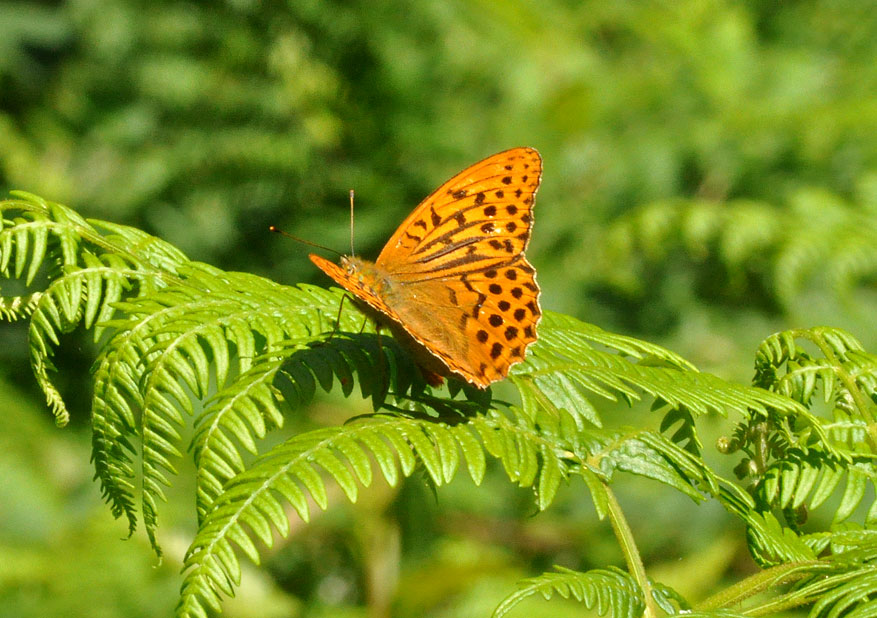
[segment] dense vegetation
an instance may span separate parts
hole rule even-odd
[[[589,590],[617,589],[616,610],[642,580],[605,567],[631,567],[613,538],[625,538],[614,515],[623,512],[659,598],[699,602],[734,582],[749,581],[756,592],[777,582],[796,583],[801,602],[821,598],[817,616],[867,600],[872,573],[874,368],[877,255],[877,18],[867,3],[471,3],[430,1],[415,3],[328,2],[196,4],[122,2],[8,3],[0,4],[0,188],[30,191],[4,202],[0,255],[4,317],[21,319],[2,326],[0,549],[8,564],[0,578],[0,615],[167,615],[177,601],[183,558],[200,517],[199,548],[217,498],[232,506],[273,463],[247,452],[276,453],[289,462],[308,439],[352,439],[341,448],[353,468],[303,482],[319,510],[287,494],[278,504],[291,530],[271,547],[234,540],[265,566],[249,568],[225,615],[486,616],[516,589],[514,582],[562,567],[590,573],[583,581],[564,571],[532,581],[525,592],[560,590],[566,580]],[[372,256],[413,205],[449,174],[494,151],[517,145],[535,146],[546,161],[529,258],[537,267],[548,317],[531,361],[488,399],[425,391],[400,350],[384,345],[396,379],[385,392],[369,333],[337,340],[355,351],[334,360],[307,348],[336,316],[338,294],[310,288],[289,289],[266,281],[327,284],[297,246],[266,235],[270,223],[339,249],[347,247],[346,191],[357,189],[357,251]],[[221,449],[204,442],[205,418],[258,371],[275,376],[284,407],[260,391],[254,401],[268,438],[254,425],[226,425]],[[167,356],[167,375],[155,360],[170,333],[189,333],[196,323],[206,332]],[[416,442],[414,431],[438,446],[436,458],[417,448],[409,465],[392,434]],[[510,611],[581,616],[581,604],[553,601]],[[249,335],[233,321],[244,303],[271,323]],[[72,419],[73,431],[57,432],[47,417],[44,395],[59,419]],[[156,410],[157,439],[148,439],[140,408]],[[359,431],[378,431],[395,446],[386,454]],[[244,468],[234,492],[221,499],[221,484]],[[490,432],[519,437],[512,445],[491,443]],[[382,406],[393,414],[343,422]],[[186,590],[200,589],[190,555]],[[767,594],[757,604],[763,615],[778,611]],[[122,384],[131,389],[121,402],[106,394]],[[136,522],[149,532],[117,541]],[[345,329],[357,334],[361,321],[352,310]],[[701,606],[712,611],[731,597],[711,598]],[[165,550],[158,569],[148,543]],[[113,522],[99,492],[125,523]],[[251,536],[265,538],[256,517]]]

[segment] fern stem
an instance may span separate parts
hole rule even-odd
[[[788,585],[823,572],[827,575],[834,570],[833,566],[823,561],[809,561],[783,564],[760,571],[731,586],[696,605],[695,610],[709,612],[738,606],[748,599],[757,595],[776,590],[778,587]],[[759,605],[746,608],[746,615],[755,616],[768,616],[813,603],[822,591],[820,584],[830,587],[837,584],[837,579],[830,583],[828,580],[816,578],[816,591],[809,587],[784,593],[777,597],[769,599]]]
[[[621,547],[630,573],[642,591],[645,605],[645,611],[643,615],[647,618],[653,618],[659,616],[652,594],[651,586],[645,571],[644,565],[634,539],[633,533],[613,492],[607,484],[602,484],[606,497],[610,522]]]

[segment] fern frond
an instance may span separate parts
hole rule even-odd
[[[565,599],[572,598],[584,604],[586,608],[593,609],[601,616],[609,614],[614,618],[627,616],[633,618],[641,615],[645,608],[641,590],[630,576],[616,569],[596,569],[586,572],[578,572],[555,565],[556,572],[547,573],[520,582],[521,589],[503,600],[492,614],[493,618],[501,618],[507,615],[526,598],[539,594],[546,600],[550,600],[556,594]]]
[[[862,345],[850,334],[840,329],[821,327],[780,332],[766,339],[757,350],[754,383],[812,407],[821,388],[821,401],[830,406],[830,419],[808,412],[793,418],[781,418],[771,415],[750,419],[736,429],[734,447],[747,455],[739,467],[740,475],[750,476],[763,507],[798,510],[805,506],[810,509],[820,506],[845,485],[834,515],[835,523],[847,519],[867,495],[868,484],[874,487],[877,474],[877,357],[864,351]]]
[[[787,565],[783,567],[798,580],[789,592],[779,599],[787,607],[798,605],[813,605],[810,616],[816,617],[847,616],[872,616],[877,609],[877,534],[872,530],[852,528],[823,534],[825,544],[830,543],[832,554],[817,562]],[[793,581],[787,576],[786,581]]]
[[[84,219],[68,208],[19,191],[16,199],[1,201],[2,227],[0,231],[0,270],[5,276],[22,279],[27,287],[33,284],[39,272],[45,271],[48,283],[45,289],[33,292],[23,312],[30,314],[30,355],[32,369],[59,424],[67,423],[68,414],[62,398],[52,382],[50,372],[54,370],[51,360],[60,335],[81,326],[94,329],[95,341],[103,336],[105,326],[116,313],[118,301],[148,294],[178,281],[175,270],[185,261],[185,256],[169,244],[132,228]],[[94,460],[104,495],[116,516],[125,515],[132,531],[136,520],[133,509],[130,457],[121,455],[108,459],[103,454],[134,450],[128,441],[136,421],[128,403],[135,392],[129,372],[123,390],[106,399],[95,398]],[[100,414],[101,407],[114,410],[110,416]]]
[[[425,384],[408,356],[391,340],[377,343],[374,336],[339,333],[330,340],[314,343],[312,338],[289,340],[275,346],[270,353],[259,357],[248,369],[206,403],[204,411],[196,421],[192,446],[198,471],[197,496],[199,519],[204,517],[226,482],[246,469],[235,444],[239,444],[250,453],[257,454],[256,440],[264,437],[268,429],[282,426],[283,416],[279,414],[276,403],[279,399],[292,409],[309,403],[318,385],[327,392],[332,389],[336,378],[345,395],[349,395],[354,387],[353,373],[360,374],[364,397],[372,396],[376,409],[382,405],[389,386],[395,393],[407,393],[415,381],[420,383],[411,393],[421,392]],[[362,377],[373,370],[374,365],[390,368],[388,379]],[[373,362],[371,354],[382,355],[382,359]]]
[[[714,496],[719,493],[720,480],[700,458],[677,445],[660,434],[647,431],[639,431],[625,435],[618,435],[608,442],[601,453],[592,455],[598,461],[605,456],[608,460],[599,462],[602,468],[627,472],[663,483],[687,495],[697,502],[706,499],[701,491]]]
[[[512,380],[519,389],[525,410],[534,413],[539,406],[554,410],[565,409],[582,421],[587,421],[599,427],[601,423],[588,396],[595,395],[614,402],[620,398],[629,402],[638,400],[644,391],[674,409],[685,408],[690,414],[701,415],[711,412],[747,414],[750,409],[766,414],[768,408],[787,414],[806,413],[805,408],[789,399],[764,390],[726,382],[712,375],[696,371],[689,363],[663,348],[610,333],[570,317],[546,312],[540,327],[540,338],[531,348],[527,360],[513,368]],[[610,350],[598,349],[595,344]]]
[[[484,476],[485,464],[483,453],[468,424],[449,426],[412,418],[392,417],[362,418],[344,427],[318,430],[295,436],[261,456],[251,467],[228,482],[201,527],[185,559],[186,574],[177,615],[186,616],[204,616],[205,606],[217,607],[220,593],[228,594],[239,581],[240,569],[232,544],[236,545],[254,562],[259,562],[259,552],[253,541],[257,539],[270,547],[273,541],[271,527],[283,535],[288,534],[288,522],[279,499],[289,503],[305,522],[309,519],[308,495],[321,508],[327,508],[327,491],[320,472],[328,473],[339,485],[350,500],[356,501],[359,483],[368,487],[372,481],[371,457],[376,462],[384,478],[393,486],[399,481],[399,472],[409,477],[420,460],[435,485],[443,485],[452,479],[460,463],[460,452],[465,456],[469,474],[479,484]]]
[[[260,555],[254,541],[272,545],[272,526],[283,536],[289,531],[280,499],[288,502],[305,522],[309,517],[308,495],[321,508],[327,508],[327,492],[320,471],[332,476],[352,502],[356,500],[359,485],[368,486],[372,479],[370,457],[376,462],[384,478],[394,486],[400,474],[408,477],[420,461],[436,487],[450,482],[461,464],[461,454],[476,485],[482,480],[486,463],[484,451],[500,460],[510,480],[522,487],[535,487],[540,510],[549,506],[561,482],[573,473],[607,479],[618,469],[674,486],[696,500],[703,500],[702,490],[718,494],[718,479],[694,456],[657,433],[641,432],[608,436],[579,431],[570,414],[546,415],[536,421],[512,408],[506,412],[486,411],[461,423],[447,424],[416,416],[377,416],[360,418],[341,428],[325,429],[298,435],[265,454],[246,470],[234,460],[213,479],[217,486],[227,477],[220,494],[210,495],[207,503],[211,505],[186,559],[187,572],[179,614],[198,615],[219,602],[219,594],[228,594],[238,582],[239,568],[233,545],[257,563]]]
[[[147,533],[154,542],[157,500],[163,499],[163,489],[183,448],[179,429],[187,422],[178,410],[193,414],[194,404],[215,392],[222,398],[230,392],[240,393],[239,376],[246,375],[255,366],[264,369],[267,358],[272,379],[291,349],[290,341],[311,341],[327,328],[324,313],[335,313],[319,304],[337,305],[339,296],[314,289],[293,290],[244,273],[226,273],[202,264],[191,263],[175,266],[179,283],[114,305],[127,318],[104,323],[118,332],[107,344],[97,366],[94,417],[95,452],[98,474],[118,509],[130,515],[131,496],[129,490],[137,474],[130,462],[135,454],[127,443],[114,441],[108,437],[122,434],[139,419],[142,439],[141,450],[142,512]],[[205,453],[213,471],[198,475],[213,490],[199,487],[198,494],[207,500],[220,481],[212,475],[223,466],[226,472],[236,469],[234,449],[222,449],[226,456],[217,459],[211,441],[215,438],[228,447],[224,434],[199,431],[191,447],[196,455],[196,465]],[[224,410],[234,413],[222,416],[226,430],[235,425],[233,433],[246,443],[264,435],[261,424],[240,425],[239,413],[247,412],[254,399],[235,396]],[[283,418],[267,407],[264,389],[256,395],[269,426],[279,426]],[[345,318],[351,325],[356,317]],[[207,507],[199,501],[199,510]]]
[[[225,483],[246,468],[235,442],[254,455],[258,452],[256,440],[263,438],[270,428],[283,426],[283,419],[275,403],[275,394],[272,384],[278,371],[286,361],[288,356],[280,351],[276,357],[263,356],[242,373],[234,383],[222,389],[207,402],[204,410],[195,421],[195,433],[191,442],[197,472],[196,483],[196,503],[199,521],[203,519]],[[299,348],[296,344],[290,354]]]
[[[778,520],[770,513],[760,513],[754,510],[748,510],[744,516],[747,526],[747,533],[750,551],[758,563],[764,567],[778,565],[784,563],[807,562],[815,561],[818,557],[813,547],[809,546],[802,537],[789,527],[782,526]]]
[[[15,321],[29,317],[33,312],[39,301],[42,295],[41,291],[24,296],[0,297],[0,319],[9,322]]]
[[[681,253],[697,264],[709,256],[718,258],[727,271],[726,289],[739,294],[745,293],[748,276],[765,278],[759,289],[775,291],[777,301],[789,308],[811,280],[819,278],[823,287],[832,290],[839,301],[847,300],[850,292],[877,275],[877,218],[864,216],[860,205],[848,203],[826,192],[807,189],[793,196],[787,205],[781,206],[748,200],[713,202],[701,200],[669,200],[644,205],[618,221],[609,232],[600,270],[615,285],[626,290],[640,292],[645,281],[654,280],[643,275],[644,269],[667,262],[670,254]]]
[[[773,591],[775,595],[747,607],[746,615],[773,615],[795,608],[813,606],[808,616],[817,617],[854,616],[873,616],[877,601],[875,595],[875,578],[877,571],[873,562],[850,561],[842,553],[825,559],[786,563],[767,569],[745,579],[701,604],[701,611],[707,608],[717,612],[716,603],[737,606],[761,593]],[[779,588],[787,588],[780,594],[776,594]],[[710,612],[702,615],[715,615]]]
[[[221,593],[228,594],[238,581],[239,567],[232,544],[236,545],[251,559],[258,562],[259,554],[254,543],[256,539],[269,546],[272,542],[271,525],[282,535],[287,533],[288,524],[279,499],[287,501],[305,522],[309,517],[308,494],[320,508],[327,508],[327,493],[320,471],[327,473],[340,485],[349,499],[356,500],[359,485],[368,486],[372,479],[370,458],[374,460],[388,483],[395,486],[400,476],[410,476],[419,461],[434,484],[439,487],[450,481],[464,460],[470,476],[478,485],[484,477],[486,464],[485,451],[500,459],[510,479],[523,487],[536,486],[541,494],[539,505],[544,509],[555,494],[560,481],[568,476],[568,451],[542,436],[526,415],[492,411],[463,423],[448,424],[414,416],[377,416],[360,418],[341,428],[323,429],[295,436],[262,456],[251,466],[228,481],[214,503],[189,551],[185,564],[187,569],[179,615],[202,615],[206,606],[215,607]]]
[[[830,618],[836,616],[843,616],[847,618],[864,618],[877,615],[877,566],[869,565],[854,571],[845,573],[833,577],[826,581],[816,583],[812,586],[813,590],[805,590],[814,598],[818,595],[818,600],[814,605],[809,615],[815,618]],[[831,590],[823,592],[828,586],[832,586]]]
[[[113,235],[103,236],[99,229],[70,209],[23,192],[16,192],[17,199],[0,201],[0,273],[7,277],[22,279],[26,286],[33,284],[39,271],[46,270],[51,280],[46,289],[32,293],[24,310],[30,314],[30,354],[33,371],[59,424],[67,424],[68,412],[49,375],[54,368],[50,360],[61,333],[69,332],[80,325],[90,328],[96,320],[109,318],[113,313],[113,304],[123,296],[123,289],[134,294],[165,285],[167,272],[158,270],[132,241],[147,236],[142,232],[122,226],[112,226]],[[154,245],[162,247],[166,264],[184,259],[178,251],[156,238]],[[7,308],[6,317],[20,315],[18,310],[11,313]],[[102,336],[99,327],[94,336]]]
[[[247,274],[229,273],[189,261],[174,247],[138,230],[100,221],[86,221],[65,207],[22,194],[22,199],[1,202],[0,271],[31,283],[46,264],[48,287],[32,294],[29,306],[18,299],[4,299],[5,315],[16,318],[30,311],[31,365],[60,423],[68,418],[62,398],[51,382],[51,357],[60,335],[80,326],[94,329],[96,339],[107,338],[95,366],[95,392],[92,405],[93,457],[102,492],[114,515],[127,517],[130,532],[137,526],[137,481],[140,485],[140,506],[148,536],[155,546],[156,507],[183,448],[180,430],[199,402],[218,394],[218,408],[208,408],[201,427],[221,428],[199,432],[191,446],[199,465],[203,456],[211,471],[198,474],[207,485],[199,490],[199,509],[204,513],[221,485],[240,467],[237,447],[251,448],[267,428],[279,426],[282,420],[274,404],[281,392],[292,406],[310,399],[316,379],[328,389],[332,381],[326,374],[337,375],[347,393],[358,371],[363,394],[373,396],[376,410],[384,403],[389,383],[403,392],[420,379],[412,377],[411,364],[377,347],[340,338],[332,348],[303,357],[301,350],[330,329],[328,316],[335,317],[340,293],[305,287],[293,290]],[[242,396],[238,376],[254,377],[253,367],[272,367],[247,398]],[[354,309],[345,313],[336,328],[353,331],[361,327],[363,315]],[[299,355],[289,346],[298,341]],[[235,443],[229,447],[227,436],[234,436]]]

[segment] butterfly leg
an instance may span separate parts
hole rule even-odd
[[[338,332],[340,328],[340,321],[343,309],[344,301],[348,298],[348,294],[343,294],[339,306],[338,314],[337,314],[334,327],[327,340],[328,341],[332,339]]]
[[[382,342],[382,336],[381,334],[382,326],[379,321],[376,324],[376,329],[378,353],[379,371],[387,384],[389,383],[389,373],[387,365],[387,360],[384,353]]]

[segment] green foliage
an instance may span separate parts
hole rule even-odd
[[[496,618],[508,615],[512,608],[525,598],[537,594],[548,600],[555,594],[565,598],[572,597],[581,602],[588,608],[595,608],[600,616],[608,614],[616,618],[625,617],[634,618],[641,615],[645,607],[639,595],[636,584],[627,574],[614,570],[596,570],[585,573],[580,573],[558,567],[558,572],[544,574],[521,583],[521,590],[508,598],[497,608],[493,615]]]
[[[720,288],[726,301],[750,297],[755,289],[765,296],[760,302],[777,304],[793,314],[799,301],[810,288],[828,292],[849,311],[855,311],[854,295],[877,276],[877,202],[874,193],[874,178],[869,176],[862,179],[853,204],[821,190],[801,189],[782,206],[755,200],[675,200],[655,202],[641,206],[612,225],[600,259],[605,281],[625,293],[636,296],[646,294],[644,282],[660,276],[654,270],[670,268],[675,260],[684,259],[694,266],[695,272],[705,272],[717,262],[721,268],[721,279],[701,283],[701,291],[707,295]]]
[[[815,509],[831,497],[845,480],[845,486],[834,511],[834,522],[839,523],[849,518],[865,499],[867,486],[874,486],[877,471],[874,460],[875,442],[874,418],[877,413],[877,357],[866,352],[853,336],[843,330],[822,327],[778,333],[766,339],[757,351],[755,383],[812,407],[819,389],[822,393],[822,402],[828,406],[827,418],[819,417],[813,427],[823,428],[818,436],[797,425],[797,419],[782,418],[772,414],[762,417],[752,417],[739,427],[727,450],[738,448],[746,454],[738,469],[741,477],[747,477],[753,484],[751,491],[763,508],[783,510],[792,529],[797,528],[795,512]],[[866,516],[866,523],[873,526],[875,515],[873,502]],[[816,352],[807,351],[804,343],[814,347]]]
[[[565,569],[532,579],[500,605],[495,615],[504,615],[530,594],[572,596],[602,614],[629,616],[693,607],[671,588],[643,580],[633,537],[609,488],[619,471],[661,483],[697,501],[716,500],[747,525],[750,552],[767,570],[703,606],[699,615],[729,615],[728,608],[782,581],[789,592],[747,609],[747,615],[762,615],[767,607],[812,605],[814,617],[849,610],[870,612],[875,546],[870,531],[848,527],[804,532],[805,512],[824,504],[846,478],[846,488],[833,510],[836,524],[849,519],[874,483],[873,428],[877,397],[877,362],[850,333],[828,328],[788,331],[767,338],[757,352],[755,387],[736,385],[696,371],[687,361],[660,347],[606,331],[548,311],[527,361],[515,367],[511,379],[523,404],[519,407],[467,388],[438,391],[426,386],[404,349],[360,330],[364,318],[354,307],[337,314],[342,295],[308,286],[289,288],[252,275],[224,271],[189,260],[171,245],[135,229],[80,217],[65,207],[22,193],[1,203],[0,273],[23,284],[29,294],[3,299],[8,319],[28,318],[32,368],[58,423],[67,422],[67,411],[51,376],[51,359],[62,335],[79,327],[93,331],[101,349],[93,369],[92,454],[98,481],[114,516],[126,518],[131,533],[141,518],[156,552],[159,507],[184,449],[190,451],[195,465],[198,531],[186,555],[178,616],[205,616],[241,583],[240,552],[257,564],[276,538],[290,534],[287,504],[306,523],[313,507],[329,508],[328,478],[353,502],[373,483],[375,468],[391,487],[421,468],[436,489],[448,484],[461,468],[480,486],[490,458],[498,461],[511,484],[534,490],[537,509],[549,509],[561,484],[581,476],[601,518],[608,515],[624,547],[632,574],[600,569],[581,573]],[[298,432],[272,446],[263,439],[322,390],[330,391],[337,381],[344,395],[352,394],[355,380],[376,411],[338,426]],[[710,412],[740,417],[736,432],[719,445],[723,453],[744,453],[737,470],[747,489],[721,477],[705,463],[694,420]],[[631,404],[646,395],[664,415],[662,430],[602,428],[594,399]],[[818,388],[831,408],[828,419],[813,411]],[[193,417],[194,433],[185,445],[182,431]],[[871,525],[874,505],[864,519]]]
[[[200,4],[133,0],[7,1],[0,4],[0,190],[23,188],[79,207],[90,216],[133,224],[214,265],[290,281],[323,281],[295,244],[260,242],[269,223],[335,248],[347,247],[346,189],[357,190],[357,251],[372,257],[397,222],[444,177],[491,152],[525,143],[541,150],[546,166],[529,258],[538,268],[545,306],[633,336],[628,338],[549,312],[528,362],[490,396],[427,391],[403,350],[360,331],[362,316],[348,309],[330,343],[340,295],[311,288],[286,288],[190,262],[173,247],[137,230],[88,219],[27,197],[6,212],[33,225],[2,237],[10,280],[2,282],[0,318],[19,323],[0,330],[1,383],[29,386],[29,365],[59,421],[90,429],[99,480],[112,509],[131,528],[140,522],[168,548],[194,524],[173,521],[193,465],[195,518],[204,523],[227,485],[279,441],[362,411],[354,391],[382,414],[427,414],[438,422],[501,411],[513,428],[524,419],[602,467],[546,457],[516,437],[523,467],[487,452],[483,485],[443,486],[441,516],[401,482],[387,508],[346,522],[346,501],[336,499],[324,530],[315,516],[303,544],[293,535],[259,555],[277,562],[258,572],[296,603],[394,615],[481,615],[494,590],[557,561],[590,574],[616,555],[586,523],[589,494],[601,515],[613,512],[600,484],[622,480],[621,468],[660,481],[626,506],[649,566],[688,555],[700,579],[724,513],[666,499],[667,493],[716,498],[748,527],[749,546],[766,571],[833,554],[835,529],[873,520],[868,353],[875,349],[875,266],[877,18],[868,2],[838,0],[801,3],[488,1],[474,3],[451,0]],[[761,367],[755,390],[692,370],[691,363],[738,382],[746,378],[763,334],[807,324],[832,324],[858,339],[810,328],[790,331]],[[87,590],[88,581],[24,562],[0,572],[0,594],[19,595],[19,568],[56,598],[49,579]],[[386,542],[383,559],[410,578],[403,589],[379,568],[359,529],[397,527],[402,557]],[[503,557],[466,572],[455,553],[437,550],[461,538],[471,546],[502,548]],[[840,589],[843,571],[821,583],[815,569],[813,582],[796,593],[804,605]],[[94,349],[79,336],[85,328],[99,347],[92,418],[83,419]],[[75,519],[85,489],[68,499],[62,455],[47,466],[61,478],[50,492],[65,496]],[[41,498],[41,484],[0,500],[0,531],[12,506]],[[0,452],[4,480],[39,467]],[[766,587],[744,580],[744,593],[792,592],[780,575]],[[12,417],[41,393],[34,389],[2,401]],[[839,340],[838,354],[827,354],[815,343],[827,335]],[[255,303],[254,324],[228,298]],[[380,605],[405,594],[413,610]],[[92,564],[102,565],[104,546],[90,543]],[[742,560],[729,554],[724,563],[732,580]],[[164,565],[176,569],[181,551],[168,550]],[[532,519],[528,491],[546,511]],[[468,509],[489,511],[454,515],[461,494]],[[714,430],[726,461],[714,462]],[[472,606],[453,606],[464,587]],[[359,507],[383,490],[361,491]],[[247,615],[270,616],[245,600]],[[635,338],[670,346],[683,358]],[[350,552],[329,566],[329,552]],[[25,327],[32,345],[15,340]],[[313,302],[294,317],[283,312]]]

